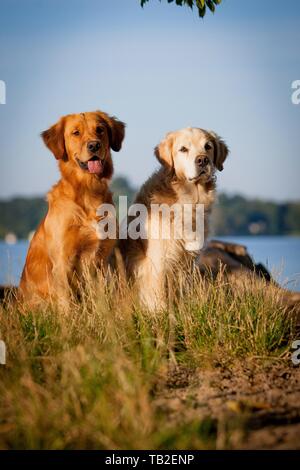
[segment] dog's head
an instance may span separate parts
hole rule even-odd
[[[110,178],[113,170],[110,148],[115,151],[120,151],[125,132],[125,124],[113,117],[111,117],[103,112],[97,111],[78,114],[67,115],[61,118],[57,123],[41,134],[45,144],[62,164],[61,168],[71,167],[76,170],[99,177],[103,177]]]
[[[155,149],[155,154],[158,159],[164,166],[173,171],[179,179],[184,179],[193,182],[207,183],[213,178],[216,169],[222,171],[224,162],[228,154],[228,148],[221,138],[213,132],[197,128],[187,128],[185,129],[168,133],[166,137]]]

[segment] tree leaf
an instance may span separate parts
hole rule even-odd
[[[206,3],[209,9],[213,12],[215,12],[215,6],[212,0],[206,0]]]
[[[194,0],[186,0],[186,4],[192,9],[193,9]]]
[[[176,5],[180,6],[184,5],[187,6],[192,9],[194,5],[197,7],[199,15],[202,19],[204,17],[206,12],[206,8],[210,8],[210,11],[215,12],[215,5],[219,5],[222,1],[223,0],[175,0]],[[140,3],[142,7],[150,0],[140,0]],[[167,0],[168,4],[174,2],[174,0]]]
[[[199,15],[202,19],[205,15],[206,11],[206,6],[202,7],[204,8],[198,8]]]

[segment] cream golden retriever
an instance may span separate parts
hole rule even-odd
[[[52,299],[62,301],[66,298],[71,287],[75,287],[80,279],[85,265],[95,268],[106,267],[108,259],[115,244],[113,239],[99,239],[97,228],[98,217],[97,212],[100,205],[105,203],[113,204],[111,193],[108,186],[113,172],[111,150],[120,151],[124,137],[125,125],[121,121],[102,112],[98,111],[64,116],[54,125],[41,134],[44,142],[57,159],[61,175],[61,179],[48,194],[48,212],[38,228],[31,242],[21,280],[20,287],[21,297],[32,304],[44,299]]]
[[[135,239],[129,238],[120,241],[119,245],[123,256],[128,277],[134,280],[137,285],[141,302],[151,310],[163,308],[166,304],[166,280],[170,274],[174,277],[174,272],[179,266],[181,271],[193,259],[197,256],[208,233],[208,217],[215,198],[215,176],[216,170],[222,171],[224,162],[229,151],[225,143],[214,133],[197,128],[188,128],[175,132],[168,133],[166,137],[155,149],[155,154],[162,166],[157,172],[152,175],[142,187],[136,198],[135,203],[145,205],[147,209],[147,217],[143,226],[146,236]],[[200,237],[192,230],[183,232],[178,230],[178,224],[182,224],[182,219],[175,217],[173,212],[168,213],[171,229],[169,238],[162,236],[162,222],[165,216],[159,211],[153,212],[153,205],[162,205],[172,208],[174,204],[181,207],[185,206],[189,208],[193,228],[195,227],[196,207],[202,204],[204,219],[201,228],[202,232]]]

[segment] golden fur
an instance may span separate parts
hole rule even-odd
[[[33,304],[43,299],[64,300],[69,290],[80,280],[80,276],[85,265],[96,268],[105,267],[109,256],[115,244],[114,240],[99,240],[96,229],[96,224],[99,219],[96,212],[100,205],[104,203],[113,204],[112,195],[108,187],[113,171],[113,167],[110,149],[119,151],[124,137],[125,124],[101,111],[69,115],[62,118],[48,130],[41,134],[46,145],[52,152],[58,161],[61,178],[48,194],[48,212],[38,228],[31,242],[21,280],[20,288],[23,298]]]
[[[120,241],[120,247],[124,260],[128,277],[134,280],[137,285],[141,302],[151,310],[164,307],[166,300],[165,284],[168,275],[174,276],[174,271],[180,266],[180,270],[184,269],[187,265],[199,252],[197,242],[173,237],[166,239],[151,236],[149,232],[150,224],[161,224],[161,218],[150,220],[153,215],[150,211],[151,204],[166,204],[170,207],[174,204],[190,204],[194,213],[196,204],[204,204],[204,235],[206,239],[208,232],[208,217],[215,198],[215,169],[222,171],[224,162],[228,154],[228,150],[225,144],[215,133],[196,128],[189,128],[169,133],[155,150],[155,154],[162,166],[158,171],[154,173],[142,187],[136,198],[135,203],[144,204],[148,211],[148,219],[146,223],[148,238],[135,240],[130,238]],[[171,224],[175,222],[172,218]]]

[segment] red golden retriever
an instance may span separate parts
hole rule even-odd
[[[123,122],[100,111],[63,116],[55,125],[42,133],[43,140],[58,161],[61,178],[48,194],[48,212],[38,228],[31,242],[21,279],[20,288],[23,299],[31,303],[52,299],[56,300],[65,299],[70,287],[74,287],[80,278],[85,265],[97,268],[105,268],[115,243],[113,239],[100,239],[96,229],[98,220],[97,209],[104,203],[113,204],[109,183],[113,173],[111,150],[120,151],[126,128]]]

